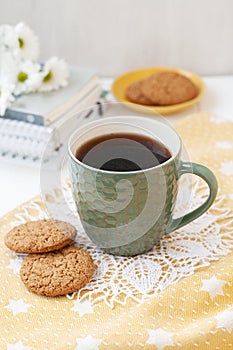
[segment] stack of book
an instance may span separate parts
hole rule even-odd
[[[99,100],[101,93],[101,89],[98,83],[98,78],[94,70],[71,67],[69,84],[66,87],[59,90],[46,93],[33,93],[26,95],[19,96],[9,109],[7,109],[5,115],[0,118],[0,158],[10,160],[28,162],[26,163],[40,164],[44,151],[49,139],[54,137],[53,150],[57,149],[62,141],[58,139],[56,132],[60,127],[76,114],[80,113],[80,119],[86,117],[80,111],[88,113]]]

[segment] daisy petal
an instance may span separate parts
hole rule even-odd
[[[24,61],[18,66],[17,77],[17,84],[14,93],[16,94],[14,95],[19,95],[23,93],[27,93],[35,91],[38,89],[41,82],[41,79],[39,71],[40,69],[40,65],[36,63],[34,63],[30,61]]]
[[[41,73],[42,77],[42,80],[41,85],[39,89],[40,92],[46,92],[59,89],[60,87],[64,87],[67,86],[68,82],[69,74],[68,66],[64,60],[63,59],[59,59],[56,57],[52,57],[51,59],[46,62],[43,68],[43,72]]]
[[[30,28],[29,26],[22,22],[21,22],[16,25],[15,30],[17,35],[19,46],[19,56],[20,58],[34,61],[38,60],[39,52],[39,42],[38,38]]]

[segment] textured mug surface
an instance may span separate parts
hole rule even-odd
[[[159,121],[154,121],[148,118],[138,117],[117,117],[109,118],[90,123],[79,129],[71,138],[69,144],[69,165],[72,184],[73,195],[79,215],[86,233],[95,244],[109,253],[116,255],[131,256],[144,253],[152,249],[162,236],[171,230],[172,216],[177,195],[179,174],[182,164],[180,157],[181,143],[179,137],[171,127]],[[164,163],[149,169],[131,172],[115,172],[96,169],[86,165],[75,158],[75,151],[78,145],[95,136],[114,131],[119,132],[129,131],[149,134],[162,141],[170,150],[172,157]],[[190,216],[189,222],[202,214],[206,207],[194,217]],[[208,204],[210,206],[215,197],[211,188],[212,197]],[[179,223],[183,218],[175,225],[179,228]],[[204,177],[198,173],[197,175]]]

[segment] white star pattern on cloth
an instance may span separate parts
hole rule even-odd
[[[159,328],[156,330],[148,329],[147,332],[148,330],[149,337],[146,342],[148,344],[152,344],[156,346],[158,350],[161,350],[165,348],[163,347],[169,346],[173,346],[175,345],[173,341],[172,340],[173,333],[167,332],[162,329],[163,328]]]
[[[214,276],[213,276],[209,279],[203,279],[202,282],[202,286],[200,289],[200,290],[205,291],[209,293],[211,299],[212,299],[217,295],[224,295],[222,288],[227,282],[228,281],[223,280],[219,280]]]
[[[99,346],[102,340],[100,339],[93,338],[91,335],[89,335],[84,338],[78,338],[76,339],[77,343],[77,345],[74,350],[99,350]]]
[[[227,162],[222,162],[221,165],[220,171],[224,174],[228,176],[229,176],[233,175],[233,161],[229,161]]]
[[[7,268],[12,269],[15,274],[19,274],[21,266],[22,259],[16,258],[14,259],[10,259],[10,263],[7,267]]]
[[[216,328],[222,328],[226,329],[229,333],[231,333],[233,329],[233,311],[225,310],[224,311],[218,314],[215,318],[217,319],[217,323]]]
[[[23,345],[21,341],[16,342],[18,343],[12,344],[7,344],[7,350],[31,350],[31,347],[25,346]]]
[[[4,307],[6,308],[12,312],[14,316],[22,312],[27,312],[27,309],[33,305],[27,304],[22,300],[24,299],[13,300],[9,299],[9,304],[6,306]]]
[[[74,301],[74,306],[70,309],[73,311],[77,311],[80,317],[81,317],[86,314],[93,314],[94,312],[92,305],[86,300],[82,302],[80,302],[77,300]]]
[[[211,116],[211,117],[210,121],[214,123],[219,124],[226,122],[233,121],[232,118],[232,116],[230,115],[223,116],[221,115],[222,116],[218,115],[215,115]]]
[[[233,145],[233,144],[227,141],[220,141],[216,143],[216,147],[222,149],[231,149]]]

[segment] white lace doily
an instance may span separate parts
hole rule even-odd
[[[112,308],[115,302],[124,303],[130,298],[142,303],[147,298],[157,295],[161,291],[183,278],[192,274],[199,268],[210,264],[210,262],[217,259],[222,255],[227,254],[233,246],[233,222],[230,216],[230,210],[223,207],[224,197],[218,197],[210,210],[198,219],[186,226],[170,234],[163,237],[159,244],[157,244],[151,252],[135,257],[123,257],[108,255],[94,245],[86,235],[80,222],[77,223],[77,216],[74,216],[71,211],[67,215],[67,220],[76,225],[78,232],[76,241],[78,245],[82,247],[89,252],[93,259],[96,266],[96,271],[91,281],[83,288],[72,295],[67,295],[68,298],[73,298],[77,293],[77,298],[80,300],[88,299],[93,303],[103,300]],[[46,218],[47,214],[42,210],[37,201],[31,201],[30,203],[22,207],[22,211],[15,215],[15,220],[10,224],[14,226],[29,220],[34,220]],[[208,194],[207,188],[200,182],[196,182],[193,192],[192,201],[192,207],[199,206],[206,198]],[[59,191],[54,191],[54,193],[47,196],[48,201],[57,208],[59,207],[62,214],[62,220],[64,217],[64,208],[63,197]],[[74,210],[74,205],[69,184],[65,185],[65,195],[70,207]],[[178,202],[183,203],[182,198],[179,198]],[[182,205],[181,205],[178,211],[182,211]]]

